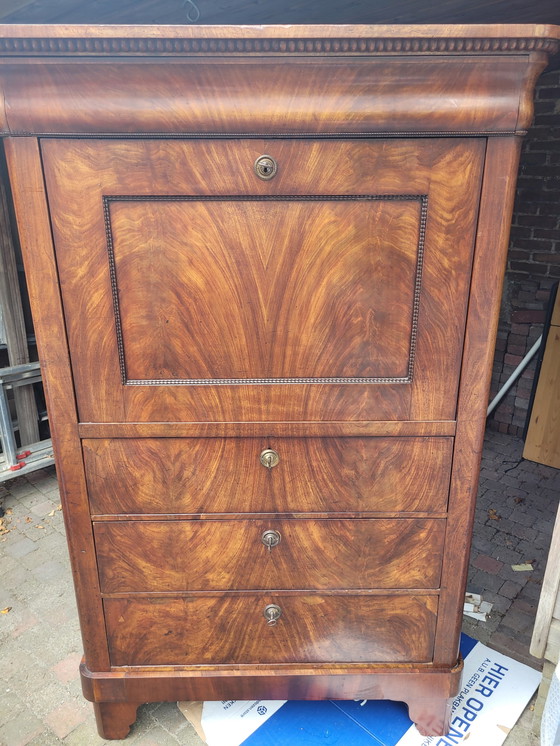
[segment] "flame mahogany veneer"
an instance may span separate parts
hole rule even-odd
[[[460,685],[459,633],[479,463],[520,140],[531,120],[533,84],[560,42],[557,26],[0,27],[0,122],[41,357],[84,644],[82,682],[104,738],[124,738],[141,702],[179,699],[384,698],[403,700],[422,734],[445,734],[449,725],[450,704]]]

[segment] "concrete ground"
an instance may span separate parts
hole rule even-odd
[[[77,670],[81,655],[81,642],[67,556],[57,483],[53,467],[3,484],[3,504],[6,514],[0,527],[0,669],[3,678],[0,687],[0,744],[7,746],[49,746],[57,744],[93,746],[104,743],[97,735],[91,705],[82,699]],[[512,437],[488,431],[485,446],[471,560],[469,590],[482,593],[495,606],[486,623],[465,619],[464,631],[494,648],[539,669],[540,663],[529,655],[528,650],[554,519],[560,496],[560,471],[521,460],[522,442]],[[199,746],[202,742],[173,703],[143,705],[127,742],[136,746],[165,746],[173,744]],[[539,740],[531,734],[533,714],[530,705],[506,740],[507,746],[537,746]],[[531,563],[533,571],[514,572],[512,564]]]

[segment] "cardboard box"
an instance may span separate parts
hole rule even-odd
[[[385,700],[347,701],[239,701],[179,703],[179,708],[193,724],[201,737],[211,746],[316,746],[455,746],[467,740],[469,746],[500,746],[526,706],[541,681],[541,673],[462,635],[461,652],[465,660],[462,688],[454,702],[450,734],[442,737],[422,737],[408,718],[408,708],[402,703]]]

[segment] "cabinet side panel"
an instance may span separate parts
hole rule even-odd
[[[484,174],[469,306],[457,411],[457,428],[449,503],[449,516],[442,576],[440,610],[434,655],[435,665],[452,665],[457,656],[463,602],[482,449],[487,405],[501,296],[519,157],[520,138],[489,139]]]
[[[58,474],[71,562],[79,612],[86,660],[89,669],[100,671],[109,670],[109,663],[96,563],[76,414],[72,376],[66,341],[66,333],[62,310],[38,145],[36,139],[6,139],[5,148],[37,340]]]

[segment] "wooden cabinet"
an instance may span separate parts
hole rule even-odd
[[[140,702],[179,699],[320,698],[388,698],[404,700],[423,734],[446,733],[451,701],[460,684],[458,641],[478,468],[520,138],[531,120],[532,83],[560,41],[557,27],[237,27],[66,28],[4,27],[0,38],[3,138],[42,358],[84,642],[84,695],[94,703],[102,736],[124,738]]]

